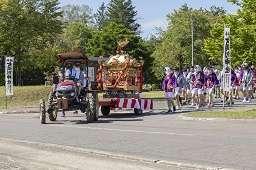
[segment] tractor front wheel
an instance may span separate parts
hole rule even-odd
[[[39,111],[40,117],[40,122],[41,124],[45,124],[46,122],[46,116],[45,103],[44,99],[40,99]]]

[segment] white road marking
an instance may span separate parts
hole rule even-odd
[[[115,129],[107,128],[91,127],[80,126],[66,125],[57,125],[56,125],[53,124],[48,126],[52,126],[58,127],[71,128],[85,129],[96,130],[102,130],[109,131],[126,132],[138,133],[155,134],[171,135],[186,136],[195,136],[195,134],[178,133],[164,132],[159,132],[147,131],[135,130],[131,130]]]

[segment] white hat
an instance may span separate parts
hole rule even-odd
[[[165,71],[166,75],[170,75],[172,72],[172,71],[169,67],[165,67]]]
[[[201,67],[199,65],[195,65],[195,66],[197,70],[198,71],[202,71]]]

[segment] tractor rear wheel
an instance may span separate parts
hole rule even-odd
[[[46,116],[45,103],[44,99],[40,99],[39,111],[40,117],[40,122],[41,124],[45,124],[46,122]]]
[[[89,97],[89,100],[87,102],[86,115],[87,121],[88,123],[92,123],[94,118],[94,114],[91,108],[91,104],[89,103],[91,103],[91,99]]]
[[[101,111],[103,115],[109,115],[110,111],[110,107],[108,106],[101,106]]]
[[[94,116],[93,121],[98,121],[99,112],[98,101],[98,93],[96,92],[92,92],[91,102],[92,110],[93,114],[94,112]]]

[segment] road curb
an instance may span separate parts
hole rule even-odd
[[[202,170],[227,170],[227,169],[220,167],[214,167],[196,164],[192,164],[179,162],[174,162],[163,160],[159,160],[151,158],[147,158],[134,156],[121,154],[103,151],[95,150],[91,149],[81,148],[69,146],[53,144],[43,143],[39,142],[29,141],[18,140],[14,139],[0,138],[0,140],[4,141],[20,143],[26,144],[31,145],[29,144],[45,147],[49,147],[70,151],[82,153],[91,154],[97,156],[108,157],[110,158],[123,160],[134,161],[144,163],[157,164],[159,165],[172,167],[177,168],[193,169]]]
[[[20,113],[18,114],[23,113],[39,113],[39,111],[33,111],[29,110],[31,111],[1,111],[0,114],[17,114]]]

